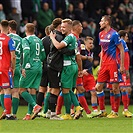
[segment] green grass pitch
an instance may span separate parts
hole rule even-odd
[[[17,116],[19,119],[20,120],[10,121],[4,120],[0,120],[0,133],[132,133],[133,131],[133,118],[126,118],[121,114],[122,110],[122,106],[120,107],[119,114],[119,118],[114,119],[102,118],[98,118],[88,119],[85,114],[85,112],[83,113],[84,117],[79,119],[80,120],[63,120],[59,121],[55,120],[50,120],[43,118],[37,118],[34,120],[25,121],[21,119],[25,116],[25,115],[27,111],[27,106],[20,106],[18,112]],[[110,106],[106,106],[106,109],[109,114],[110,112]],[[132,106],[129,107],[130,111],[133,112]],[[0,113],[2,112],[2,108],[0,106]]]

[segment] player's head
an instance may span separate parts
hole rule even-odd
[[[0,27],[2,28],[0,28],[2,33],[3,33],[7,34],[9,29],[9,24],[8,20],[2,20],[0,23]]]
[[[61,26],[61,30],[62,34],[69,35],[67,34],[71,33],[72,25],[72,20],[70,19],[65,19],[63,20],[62,21]]]
[[[32,23],[27,23],[26,26],[25,31],[26,35],[33,35],[35,31],[35,25]]]
[[[125,30],[121,30],[117,33],[119,33],[120,37],[121,38],[125,40],[126,43],[128,40],[128,34]]]
[[[16,31],[17,29],[17,22],[14,20],[10,20],[9,23],[9,33],[13,31]]]
[[[72,32],[76,33],[75,32],[78,34],[78,35],[82,33],[82,29],[83,29],[82,25],[79,20],[73,20],[72,23]]]
[[[109,26],[111,26],[111,16],[109,15],[106,15],[102,16],[101,20],[99,24],[100,24],[100,29],[104,29],[108,27]]]
[[[45,29],[45,33],[47,36],[51,33],[50,32],[54,30],[52,23],[51,25],[48,25]]]
[[[84,41],[86,48],[91,50],[92,49],[94,48],[94,39],[92,37],[86,36],[88,37],[85,37]]]
[[[61,31],[61,27],[62,19],[60,18],[55,18],[52,23],[54,29],[60,31]]]

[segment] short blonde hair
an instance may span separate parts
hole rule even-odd
[[[63,18],[62,23],[69,23],[67,24],[72,25],[72,20],[70,19],[64,19]]]
[[[94,39],[92,37],[88,36],[86,36],[84,40],[85,41],[90,40],[94,41]]]
[[[26,32],[30,33],[34,33],[35,31],[35,25],[32,23],[27,23],[26,26]]]

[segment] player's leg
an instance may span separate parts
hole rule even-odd
[[[50,120],[51,119],[53,119],[60,120],[61,118],[57,116],[56,111],[57,100],[60,90],[61,82],[60,84],[61,72],[54,70],[50,68],[48,68],[48,73],[49,87],[51,89],[49,99],[49,109],[51,112]]]
[[[82,78],[78,77],[76,82],[77,86],[76,85],[77,93],[77,94],[79,102],[84,109],[86,113],[86,114],[90,114],[91,112],[89,108],[84,94],[86,86],[88,85],[87,80],[84,76],[82,81]]]
[[[21,76],[20,81],[20,94],[24,99],[24,100],[28,102],[28,104],[29,104],[33,107],[33,111],[34,113],[32,117],[33,117],[34,120],[34,118],[38,112],[40,112],[42,108],[41,106],[37,105],[32,96],[28,93],[26,88],[30,88],[28,87],[38,89],[40,84],[41,76],[41,71],[38,70],[38,72],[34,70],[35,71],[31,70],[27,70],[26,73],[26,77]]]
[[[56,110],[56,114],[59,115],[61,114],[61,110],[64,103],[64,100],[62,91],[61,91],[58,97],[57,102]]]
[[[15,118],[16,116],[19,104],[19,80],[21,75],[20,68],[21,67],[16,67],[14,75],[14,88],[12,90],[12,113]]]
[[[3,110],[3,111],[0,117],[0,121],[2,119],[5,119],[6,115],[6,111],[4,105],[4,91],[1,87],[0,92],[0,100],[1,106]]]

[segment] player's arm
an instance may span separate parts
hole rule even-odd
[[[15,47],[15,45],[12,39],[10,39],[8,45],[9,45],[9,49],[11,54],[11,65],[13,72],[13,76],[14,74],[16,62]]]
[[[69,55],[67,56],[75,55],[75,50],[71,50],[66,47],[65,47],[61,49],[59,49],[59,52],[62,54]]]
[[[49,36],[50,36],[51,39],[53,44],[57,49],[60,49],[67,46],[65,44],[64,42],[60,42],[60,43],[55,39],[56,35],[55,33],[51,32]]]
[[[120,44],[116,46],[119,48],[120,52],[120,71],[122,75],[125,71],[124,64],[124,49],[122,44],[120,42]]]
[[[43,62],[46,57],[46,55],[45,50],[43,45],[41,43],[41,49],[40,54],[41,52],[40,56],[40,60]]]
[[[25,40],[22,41],[23,55],[23,60],[22,69],[29,68],[31,67],[29,63],[30,55],[30,48],[28,42]]]

